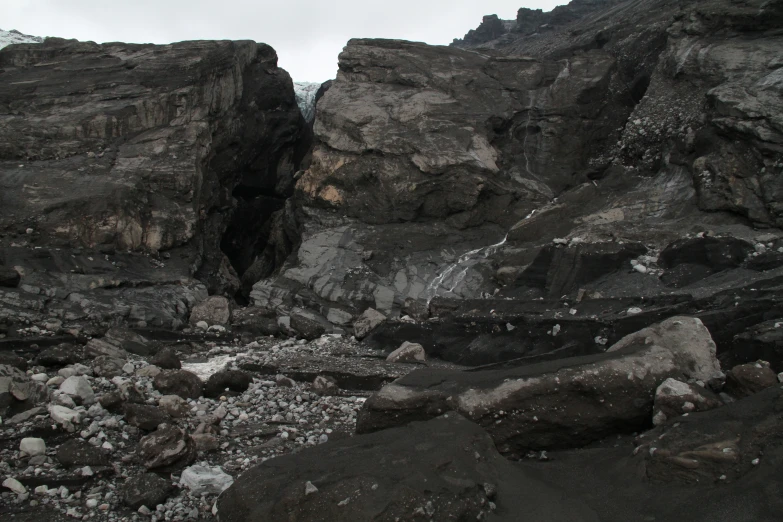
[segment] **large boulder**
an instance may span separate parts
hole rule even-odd
[[[726,378],[725,391],[737,397],[746,397],[759,392],[765,389],[779,384],[777,375],[770,367],[769,363],[765,361],[759,361],[755,362],[736,366],[726,373]]]
[[[191,372],[179,369],[181,370],[174,370],[164,371],[155,376],[153,383],[155,389],[166,395],[168,394],[177,395],[185,399],[197,399],[202,395],[204,384],[198,376]]]
[[[269,460],[240,476],[218,499],[217,508],[221,521],[236,522],[291,519],[299,521],[392,520],[475,520],[496,514],[508,520],[593,521],[595,517],[578,501],[561,502],[563,492],[514,466],[498,454],[489,436],[476,425],[455,414],[449,414],[429,421],[346,439]]]
[[[522,457],[530,450],[581,446],[619,431],[631,432],[643,428],[651,419],[656,388],[668,378],[708,380],[720,374],[715,345],[701,320],[685,317],[675,317],[622,338],[604,354],[571,358],[506,369],[489,369],[471,372],[433,369],[417,370],[386,386],[367,400],[358,417],[357,430],[361,434],[432,417],[449,410],[457,411],[486,428],[501,452],[509,456]]]
[[[203,321],[210,325],[224,325],[228,324],[231,315],[229,302],[227,298],[220,296],[210,296],[198,304],[192,309],[189,320],[193,326],[199,322]]]
[[[357,339],[362,339],[381,324],[386,321],[386,316],[373,308],[367,308],[353,324],[354,330],[354,334]]]
[[[172,425],[161,424],[157,430],[143,437],[139,442],[139,453],[142,465],[149,470],[155,470],[159,472],[168,472],[177,471],[185,467],[194,461],[196,457],[196,447],[192,437],[184,431]]]

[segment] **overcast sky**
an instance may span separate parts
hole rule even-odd
[[[518,7],[542,8],[546,11],[567,0],[322,0],[7,0],[0,0],[0,29],[15,29],[34,36],[55,36],[100,42],[112,41],[164,43],[196,39],[250,39],[272,45],[278,53],[280,65],[290,72],[295,81],[324,81],[335,76],[337,68],[337,55],[351,37],[397,38],[437,44],[447,44],[479,25],[484,14],[496,14],[504,19],[515,19]]]

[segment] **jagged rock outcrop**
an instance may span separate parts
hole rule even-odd
[[[190,307],[210,292],[232,295],[241,283],[220,246],[240,198],[251,198],[260,193],[285,198],[302,155],[298,147],[304,123],[296,105],[290,76],[277,66],[277,55],[271,47],[253,42],[188,42],[166,45],[105,44],[49,39],[41,44],[12,45],[0,51],[3,82],[0,86],[0,109],[4,123],[0,132],[0,167],[5,173],[0,191],[0,261],[23,275],[19,290],[1,290],[2,316],[31,318],[54,317],[66,324],[81,321],[120,321],[170,327],[182,324]]]
[[[503,369],[487,369],[471,372],[427,369],[416,371],[386,386],[367,400],[357,420],[357,432],[369,432],[428,418],[450,410],[457,411],[487,429],[502,454],[519,458],[534,450],[582,446],[617,432],[631,432],[646,426],[652,417],[654,397],[658,386],[669,378],[708,380],[721,374],[715,345],[702,322],[694,318],[676,317],[622,338],[604,354]]]

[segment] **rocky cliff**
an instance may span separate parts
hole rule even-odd
[[[288,196],[303,152],[299,149],[304,123],[295,102],[291,78],[277,66],[277,54],[268,46],[251,42],[187,42],[165,46],[95,43],[47,39],[43,44],[12,45],[0,51],[0,110],[4,124],[0,128],[0,208],[0,262],[24,275],[19,289],[2,289],[4,318],[45,316],[66,325],[87,318],[105,322],[122,321],[172,327],[186,321],[189,307],[208,292],[233,295],[240,285],[236,272],[221,248],[222,241],[233,254],[253,246],[228,232],[233,219],[260,197],[273,199]],[[243,225],[257,232],[264,222]]]
[[[252,302],[287,313],[305,307],[322,318],[348,320],[370,306],[392,316],[410,314],[415,307],[439,307],[439,299],[499,297],[501,301],[481,300],[479,310],[507,308],[508,302],[563,297],[564,305],[543,304],[539,313],[561,315],[555,309],[589,296],[614,299],[699,299],[726,289],[727,281],[706,277],[724,271],[707,260],[669,264],[657,254],[679,239],[706,235],[736,237],[750,245],[747,261],[760,254],[776,260],[779,238],[777,210],[781,160],[780,3],[735,4],[719,0],[703,3],[575,2],[545,14],[522,9],[515,24],[487,16],[480,27],[450,48],[387,40],[353,40],[343,49],[336,81],[317,106],[312,163],[296,182],[295,208],[288,217],[299,226],[303,243],[274,277],[254,284]],[[591,339],[611,332],[612,341],[629,332],[596,322],[579,350],[597,350]],[[731,272],[731,285],[745,285],[750,273]],[[427,333],[418,333],[435,352],[444,348]],[[744,326],[719,336],[722,349]],[[624,314],[625,305],[613,300],[606,310]],[[549,335],[545,350],[561,345]],[[454,342],[452,326],[442,342]],[[747,267],[745,254],[733,267]],[[503,329],[505,321],[489,321]]]

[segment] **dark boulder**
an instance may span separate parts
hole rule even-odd
[[[252,377],[249,373],[239,370],[221,370],[210,376],[204,388],[204,396],[214,398],[226,393],[226,389],[234,394],[241,393],[247,390],[252,381]]]
[[[724,391],[736,397],[746,397],[760,392],[767,388],[780,384],[776,374],[765,361],[757,361],[759,362],[745,364],[736,366],[726,373],[726,382]]]
[[[160,373],[154,378],[153,382],[154,388],[165,395],[170,394],[177,395],[185,399],[197,399],[203,394],[203,383],[199,377],[191,372],[184,370],[168,370]]]
[[[57,459],[63,467],[86,466],[107,466],[111,465],[110,453],[106,450],[92,445],[83,440],[75,439],[71,439],[61,444],[57,449]]]
[[[56,346],[44,349],[37,356],[34,361],[36,365],[48,367],[61,367],[80,362],[84,360],[83,347],[69,343],[63,343]]]
[[[158,504],[164,504],[166,500],[172,493],[175,488],[170,481],[165,479],[154,473],[146,473],[134,476],[127,480],[121,487],[120,494],[124,503],[134,511],[138,510],[142,506],[146,506],[153,511]]]
[[[0,287],[15,288],[20,284],[21,278],[20,274],[13,268],[0,265]]]
[[[171,420],[169,416],[162,410],[155,406],[143,404],[126,403],[123,406],[124,415],[127,423],[146,431],[154,431],[159,425]]]
[[[181,470],[195,460],[197,452],[195,443],[190,435],[175,426],[162,424],[157,430],[143,437],[139,442],[139,454],[141,458],[142,465],[149,470],[153,469],[159,472],[171,472]]]
[[[267,520],[290,520],[319,522],[355,520],[476,520],[495,514],[509,520],[586,521],[594,519],[580,502],[562,502],[557,488],[519,469],[499,455],[487,433],[457,414],[448,414],[429,421],[341,440],[269,460],[242,475],[219,497],[217,506],[221,521],[244,522]]]
[[[181,362],[176,353],[176,349],[173,347],[166,347],[161,349],[149,360],[150,364],[157,366],[162,369],[166,370],[171,369],[176,370],[181,369]]]

